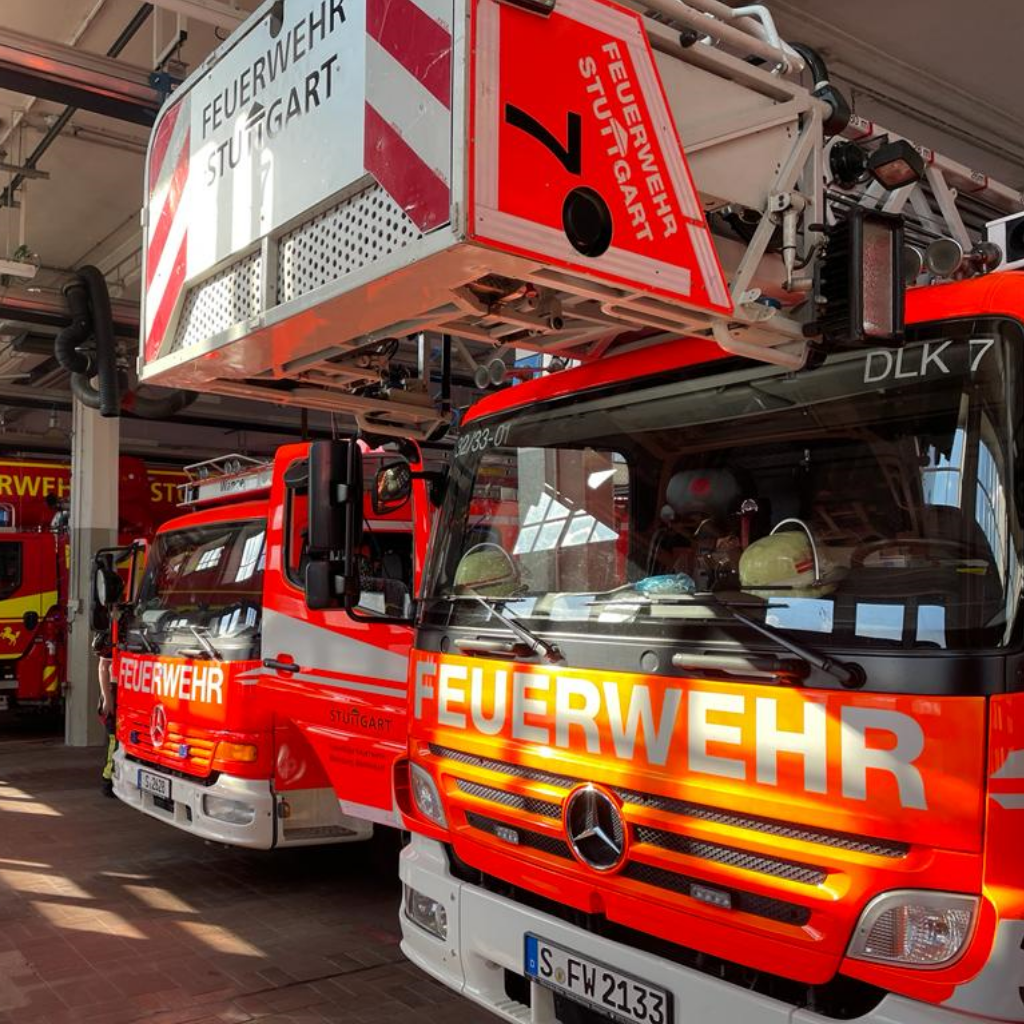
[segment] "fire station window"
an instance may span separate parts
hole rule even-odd
[[[18,542],[0,542],[0,598],[5,598],[16,592],[21,585],[22,571],[22,545]]]

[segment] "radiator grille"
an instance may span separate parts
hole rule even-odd
[[[538,850],[551,855],[571,860],[572,854],[567,843],[548,835],[519,827],[513,827],[470,811],[466,816],[468,824],[472,827],[509,841],[499,834],[499,829],[506,829],[517,834],[519,843],[511,844]]]
[[[500,790],[465,780],[458,780],[457,785],[459,790],[473,796],[511,808],[554,819],[561,819],[561,808],[559,804],[531,797]]]
[[[822,869],[778,858],[770,857],[645,826],[637,826],[634,833],[637,841],[671,851],[729,866],[762,873],[809,885],[819,885],[825,881],[827,873]]]
[[[514,827],[470,811],[466,816],[469,826],[499,838],[512,845],[534,849],[564,859],[572,859],[572,853],[567,843],[542,833],[520,827]],[[782,900],[715,885],[716,892],[728,894],[733,909],[788,924],[803,925],[811,918],[808,908]],[[621,872],[621,876],[636,881],[693,898],[692,887],[707,884],[683,874],[631,861]],[[516,834],[518,842],[513,843],[499,832],[500,828]]]
[[[129,735],[129,748],[137,758],[155,765],[166,766],[184,774],[205,776],[209,774],[218,741],[186,732],[179,723],[169,722],[166,738],[158,751],[153,745],[150,731],[149,714],[143,711],[129,709],[122,712]]]
[[[645,794],[626,789],[613,789],[623,802],[695,819],[850,851],[892,858],[904,857],[910,849],[906,844],[831,830],[817,829],[778,820],[749,815],[653,794]],[[432,755],[475,767],[568,790],[581,783],[581,779],[474,755],[433,744],[430,748]]]

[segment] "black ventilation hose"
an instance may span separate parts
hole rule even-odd
[[[107,418],[115,418],[120,415],[121,391],[118,375],[116,345],[113,328],[113,320],[109,294],[105,277],[95,266],[87,265],[78,271],[79,278],[83,280],[88,290],[96,349],[96,371],[100,415]]]
[[[55,342],[55,355],[60,366],[71,374],[70,386],[73,394],[81,403],[107,417],[118,417],[122,410],[146,419],[167,419],[191,405],[199,396],[197,392],[174,391],[161,398],[141,396],[131,392],[127,374],[117,368],[117,357],[109,295],[105,278],[96,267],[88,266],[82,268],[63,289],[73,322],[62,330]],[[77,349],[95,335],[95,360]],[[92,385],[92,377],[98,377],[97,386]]]
[[[72,393],[83,405],[96,410],[100,409],[101,401],[99,392],[91,385],[89,374],[71,374],[70,381],[70,388]]]
[[[825,135],[829,137],[841,134],[849,124],[852,112],[847,99],[831,84],[827,64],[818,52],[806,44],[790,43],[789,45],[803,58],[814,78],[813,95],[826,103],[830,109],[830,114],[823,124]]]
[[[73,374],[89,374],[92,370],[91,359],[84,353],[79,351],[79,347],[87,341],[91,333],[91,321],[88,303],[88,293],[84,282],[77,276],[62,288],[71,316],[71,322],[57,335],[54,345],[54,355],[62,369]]]

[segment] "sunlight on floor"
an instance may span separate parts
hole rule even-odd
[[[3,811],[42,816],[63,816],[61,812],[47,804],[37,800],[35,796],[1,781],[0,783],[0,811]]]
[[[55,927],[68,930],[108,935],[126,939],[141,940],[145,939],[145,935],[116,913],[91,907],[85,907],[48,903],[40,901],[32,901],[32,906]]]
[[[153,886],[146,886],[127,884],[123,888],[153,910],[183,914],[198,914],[197,910],[169,891]]]
[[[94,897],[63,875],[50,873],[44,873],[22,868],[0,868],[0,881],[12,890],[43,895],[56,895],[83,900],[90,900]]]
[[[179,923],[181,928],[215,952],[261,958],[266,958],[267,954],[221,926],[192,921],[184,921]]]

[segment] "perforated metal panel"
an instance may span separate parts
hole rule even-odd
[[[171,351],[187,348],[211,337],[242,321],[255,317],[261,312],[260,286],[262,267],[262,255],[258,250],[193,288],[187,294]]]
[[[422,238],[421,234],[406,214],[380,186],[375,185],[332,207],[283,236],[279,244],[277,293],[278,303],[285,303],[374,263]]]
[[[482,799],[542,816],[554,819],[561,819],[561,808],[559,804],[532,797],[500,790],[465,780],[459,779],[457,785],[459,790]]]
[[[763,873],[809,885],[819,885],[825,881],[827,873],[820,868],[772,857],[756,854],[743,850],[695,839],[691,837],[645,826],[638,826],[635,830],[635,838],[639,842],[680,853],[696,858],[709,860],[725,865]]]

